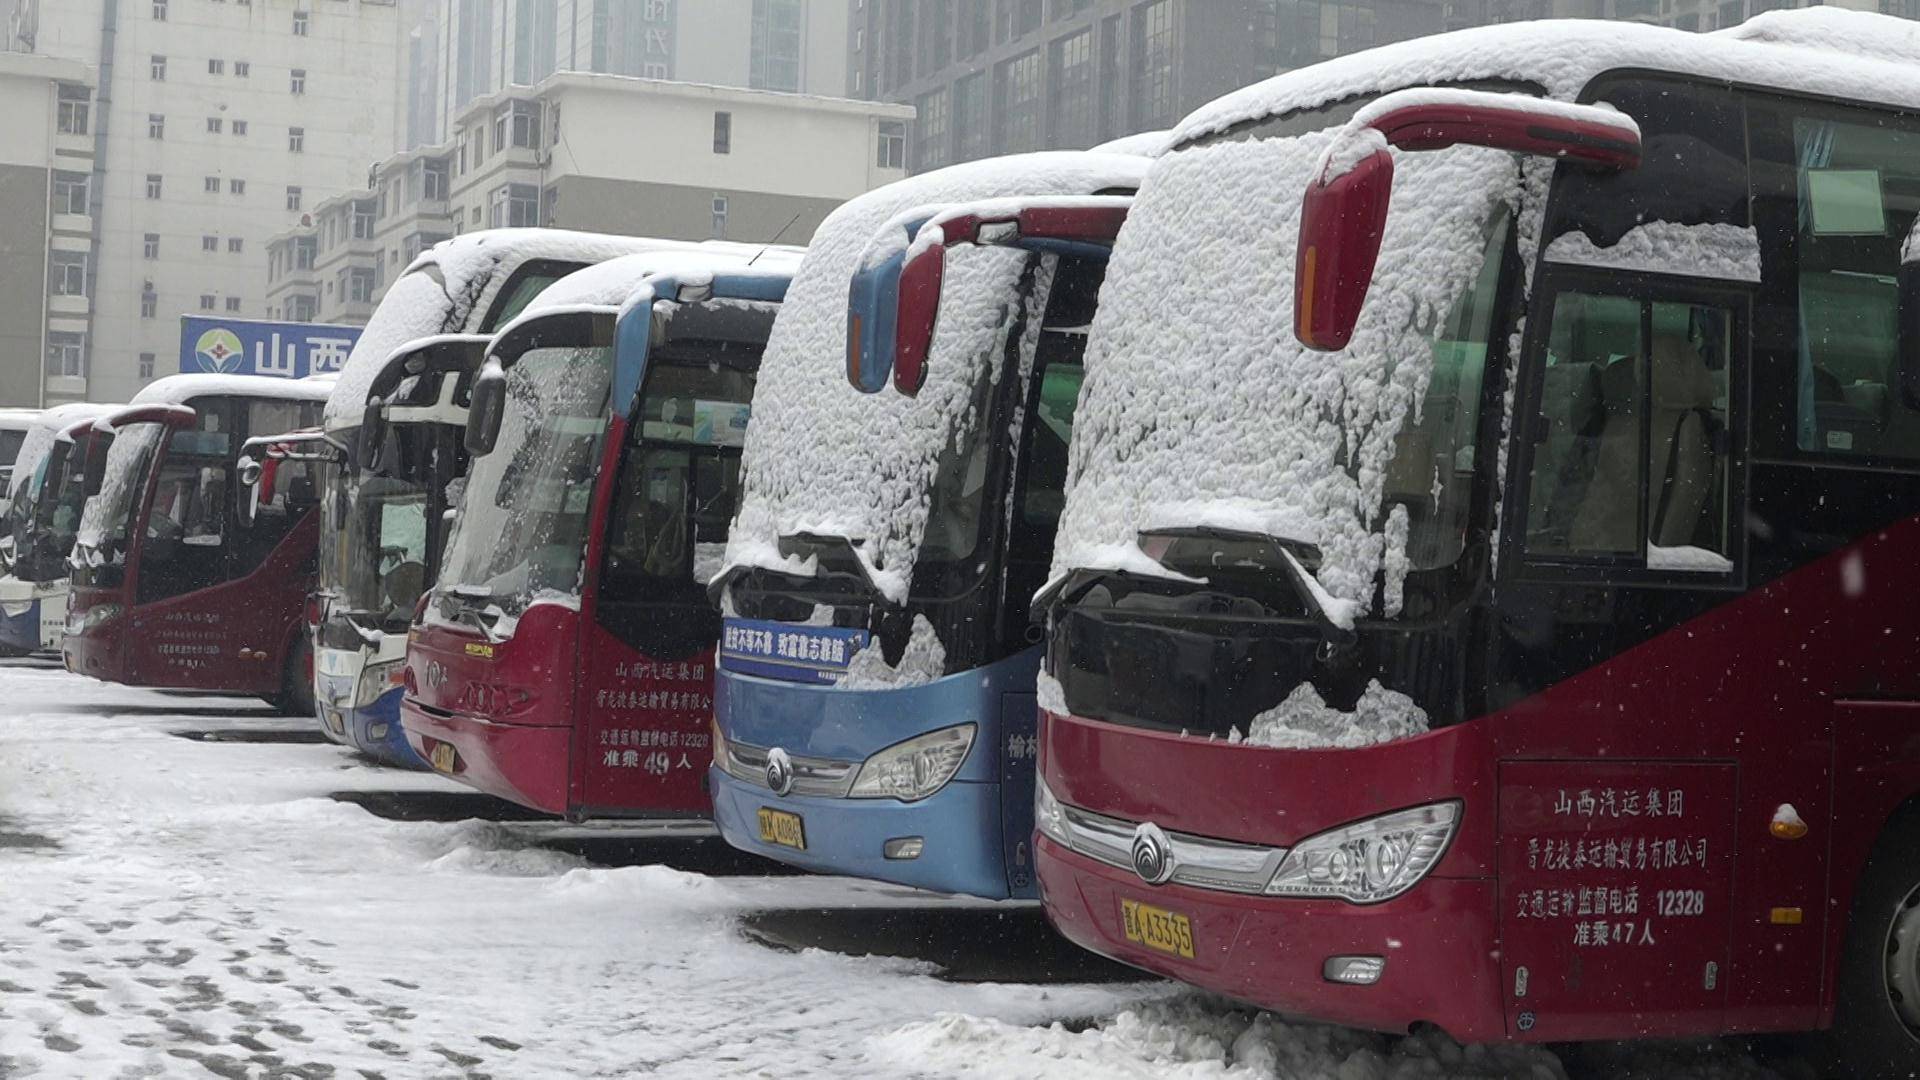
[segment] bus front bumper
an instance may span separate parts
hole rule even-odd
[[[384,764],[403,768],[423,770],[430,768],[429,764],[410,744],[401,720],[402,689],[393,688],[366,706],[340,705],[324,702],[318,707],[329,714],[323,718],[330,735],[334,734],[333,725],[338,722],[340,740]]]
[[[411,751],[435,771],[487,793],[533,810],[564,816],[569,812],[569,776],[572,727],[505,724],[438,710],[428,710],[403,694],[399,716]]]
[[[1007,874],[1000,843],[1001,795],[999,783],[952,781],[928,798],[912,803],[881,799],[775,796],[769,789],[737,779],[714,766],[707,772],[714,799],[715,822],[726,842],[739,849],[816,872],[874,879],[945,893],[1003,899],[1008,897]],[[760,810],[799,817],[802,849],[761,839]],[[896,858],[887,857],[888,844],[894,844]]]
[[[1496,924],[1496,885],[1492,880],[1427,878],[1399,898],[1372,905],[1252,896],[1172,885],[1148,886],[1134,873],[1087,858],[1042,835],[1036,841],[1037,869],[1046,914],[1057,931],[1077,944],[1101,955],[1280,1013],[1359,1028],[1403,1033],[1418,1024],[1434,1024],[1461,1041],[1479,1042],[1505,1039]],[[1135,901],[1188,920],[1193,958],[1156,950],[1126,936],[1121,901]],[[1381,960],[1377,981],[1362,986],[1329,980],[1329,962],[1368,957]]]
[[[41,603],[37,600],[0,602],[0,656],[25,656],[42,648]]]

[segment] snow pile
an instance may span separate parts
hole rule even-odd
[[[1610,247],[1598,247],[1583,231],[1564,233],[1550,242],[1545,251],[1547,261],[1748,282],[1760,282],[1760,248],[1755,228],[1719,223],[1688,225],[1658,220],[1635,226]]]
[[[1711,80],[1776,87],[1849,100],[1905,105],[1920,98],[1920,46],[1913,23],[1899,18],[1827,7],[1762,14],[1738,28],[1705,35],[1642,24],[1599,20],[1546,20],[1468,29],[1390,44],[1314,64],[1229,93],[1197,109],[1172,129],[1172,146],[1278,115],[1396,89],[1485,80],[1504,80],[1541,87],[1552,99],[1573,100],[1592,77],[1610,70],[1631,69],[1696,73]]]
[[[61,432],[74,423],[116,411],[120,406],[80,402],[53,406],[42,412],[28,429],[12,465],[13,470],[7,497],[11,498],[17,495],[25,484],[32,480],[51,451]]]
[[[1338,353],[1309,352],[1293,338],[1291,298],[1301,199],[1311,172],[1335,134],[1323,131],[1291,139],[1228,142],[1176,151],[1157,161],[1116,244],[1086,354],[1086,374],[1072,442],[1066,500],[1052,570],[1133,568],[1123,559],[1142,529],[1205,525],[1246,528],[1317,546],[1322,556],[1314,575],[1329,597],[1362,610],[1371,605],[1387,554],[1386,474],[1399,432],[1412,421],[1433,373],[1435,338],[1480,269],[1488,223],[1519,198],[1519,171],[1507,154],[1471,147],[1396,156],[1397,177],[1376,275],[1350,347]]]
[[[1037,685],[1037,704],[1040,709],[1056,714],[1065,715],[1070,713],[1062,683],[1043,668],[1038,674]]]
[[[129,405],[170,404],[185,404],[198,397],[215,396],[260,397],[291,401],[327,401],[332,383],[308,379],[289,379],[258,375],[189,373],[163,377],[143,388],[133,396]]]
[[[898,665],[889,665],[884,659],[880,639],[876,637],[850,659],[847,669],[834,683],[835,688],[847,690],[876,690],[905,688],[930,683],[945,674],[945,649],[931,624],[924,615],[915,614],[911,633]]]
[[[1137,185],[1147,163],[1142,157],[1054,151],[958,165],[896,182],[845,203],[821,225],[796,276],[763,357],[745,450],[746,471],[740,510],[730,531],[727,566],[761,566],[778,557],[778,537],[803,531],[854,539],[889,599],[904,600],[927,522],[929,489],[941,451],[969,433],[961,427],[981,373],[998,371],[1026,252],[961,246],[948,254],[943,303],[923,389],[915,399],[888,390],[865,396],[849,384],[845,375],[849,281],[870,240],[894,215],[921,206],[1011,195],[1080,195]]]
[[[1386,689],[1376,680],[1371,680],[1350,713],[1328,706],[1311,684],[1303,683],[1278,705],[1251,718],[1244,739],[1234,727],[1228,740],[1252,746],[1286,749],[1357,748],[1395,741],[1429,731],[1428,715],[1406,694]]]
[[[1560,1064],[1546,1048],[1512,1045],[1463,1046],[1435,1031],[1402,1038],[1320,1024],[1284,1020],[1267,1013],[1224,1009],[1198,994],[1142,1004],[1091,1026],[1016,1027],[997,1020],[950,1014],[867,1040],[868,1057],[873,1063],[901,1074],[980,1077],[998,1080],[1079,1080],[1084,1077],[1175,1078],[1182,1080],[1256,1080],[1260,1078],[1338,1078],[1342,1080],[1436,1080],[1447,1077],[1481,1080],[1566,1080]],[[1640,1075],[1668,1075],[1658,1070]]]
[[[386,360],[397,350],[418,338],[475,330],[517,268],[531,260],[559,260],[592,265],[635,252],[655,250],[701,250],[702,244],[549,229],[492,229],[464,234],[442,243],[417,257],[382,299],[338,375],[323,421],[329,431],[360,423],[369,385]],[[747,245],[723,245],[752,251]]]
[[[1693,572],[1726,573],[1733,571],[1733,562],[1725,556],[1709,549],[1686,545],[1665,547],[1649,542],[1647,556],[1648,569]]]

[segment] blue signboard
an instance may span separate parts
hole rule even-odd
[[[304,323],[288,323],[182,315],[180,366],[181,373],[247,374],[286,378],[297,378],[340,371],[362,331],[359,327]]]
[[[864,629],[798,625],[774,621],[730,618],[725,620],[719,655],[720,666],[730,671],[790,681],[833,683],[845,672],[854,655],[866,647],[872,635]]]

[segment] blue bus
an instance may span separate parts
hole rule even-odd
[[[1149,162],[1138,156],[1090,151],[1036,154],[969,163],[900,181],[847,203],[816,232],[764,357],[745,454],[745,491],[713,593],[725,616],[715,694],[715,759],[710,775],[717,828],[733,846],[800,867],[994,899],[1036,896],[1031,847],[1038,648],[1027,605],[1047,573],[1066,466],[1067,438],[1081,377],[1079,358],[1104,270],[1105,243],[1022,233],[1034,209],[1077,200],[1124,204]]]

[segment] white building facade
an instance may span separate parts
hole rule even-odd
[[[389,155],[401,142],[407,106],[403,82],[409,44],[396,0],[118,0],[0,0],[12,51],[73,60],[97,72],[101,91],[90,104],[91,204],[84,296],[54,296],[46,353],[46,399],[126,400],[149,380],[178,370],[180,314],[266,316],[267,240],[301,221],[324,196],[364,182],[366,163]],[[71,276],[64,255],[50,288]],[[69,229],[55,233],[64,252]]]
[[[540,226],[675,239],[804,244],[827,214],[847,199],[905,176],[900,141],[913,110],[901,105],[563,71],[532,87],[516,87],[477,98],[454,120],[448,142],[391,156],[373,168],[369,187],[344,192],[316,206],[312,224],[275,236],[269,252],[268,315],[274,318],[363,323],[386,288],[421,250],[456,234],[486,228]]]
[[[0,406],[40,406],[48,403],[48,390],[61,381],[47,374],[81,366],[85,357],[67,347],[85,333],[88,315],[88,271],[93,232],[93,72],[80,62],[16,53],[0,53],[0,278],[10,286],[0,292]]]

